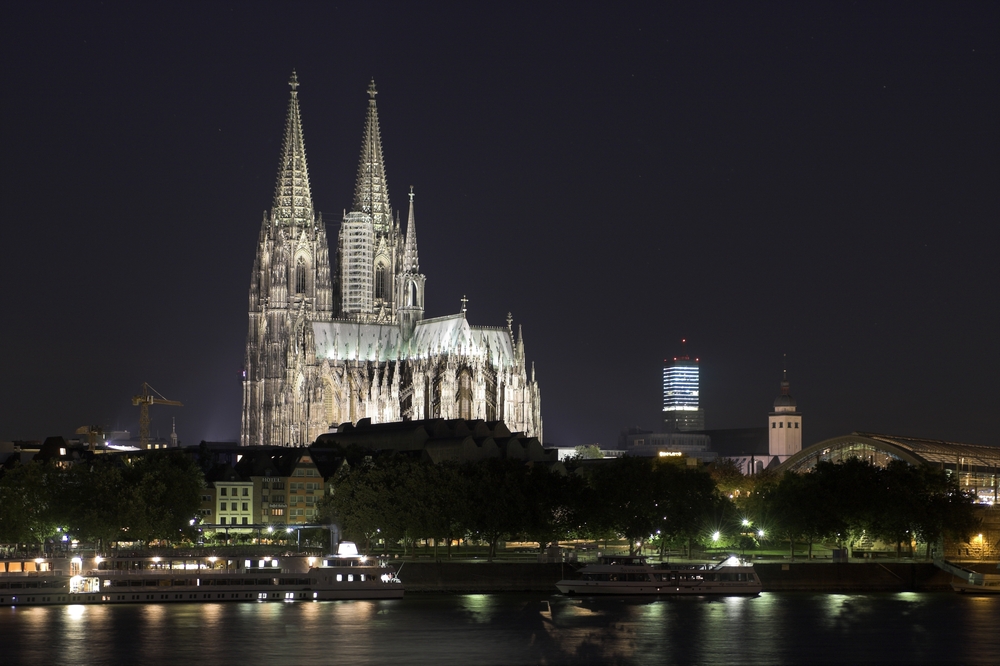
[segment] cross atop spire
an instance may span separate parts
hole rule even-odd
[[[463,293],[463,296],[461,300],[462,304],[461,312],[464,314],[467,310],[467,305],[468,301],[467,297]]]
[[[272,215],[276,224],[288,226],[311,226],[314,221],[313,207],[304,144],[297,92],[299,84],[296,72],[293,70],[289,83],[291,90],[286,122],[282,152],[272,210]]]
[[[368,88],[369,104],[364,132],[352,212],[359,212],[371,215],[376,235],[388,233],[392,223],[391,210],[389,201],[377,108],[375,101],[376,90],[373,79]]]

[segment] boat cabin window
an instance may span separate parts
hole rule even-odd
[[[635,556],[615,555],[613,556],[603,556],[599,558],[599,563],[603,565],[646,566],[646,560],[645,556]]]

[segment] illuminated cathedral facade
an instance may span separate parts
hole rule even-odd
[[[410,192],[405,232],[391,209],[373,83],[368,87],[369,99],[353,205],[342,219],[332,262],[322,217],[314,211],[300,116],[297,79],[293,73],[280,165],[272,208],[263,217],[249,291],[249,322],[243,381],[241,445],[303,446],[341,424],[368,419],[375,423],[438,418],[504,421],[509,429],[542,439],[539,389],[533,366],[528,370],[520,326],[515,337],[510,314],[504,326],[470,326],[464,305],[458,314],[424,318],[425,277],[419,268],[412,187]]]

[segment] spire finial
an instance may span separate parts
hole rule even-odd
[[[790,384],[787,378],[787,354],[783,354],[783,373],[782,380],[780,383],[781,395],[790,395]]]
[[[413,203],[414,199],[414,186],[410,186],[409,196],[409,200],[411,204]]]
[[[297,95],[297,89],[300,85],[297,78],[297,72],[293,69],[289,82],[289,86],[291,87],[293,97]]]
[[[508,326],[508,330],[512,337],[512,323],[513,319],[512,317],[512,313],[509,311],[507,315],[506,321]]]
[[[463,294],[463,296],[461,300],[462,304],[461,313],[466,313],[468,300],[466,296],[466,295]]]
[[[375,98],[377,94],[375,83],[373,78],[372,78],[369,85],[368,89],[368,93],[370,97],[370,103],[374,104]]]

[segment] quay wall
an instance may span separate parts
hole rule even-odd
[[[755,569],[765,591],[867,592],[894,591],[950,591],[953,577],[930,563],[892,563],[757,563]]]
[[[478,593],[509,592],[556,592],[555,583],[562,578],[571,576],[576,570],[575,565],[556,563],[502,563],[434,562],[404,561],[401,568],[397,565],[399,578],[403,581],[406,592]]]
[[[803,591],[841,593],[856,592],[922,591],[950,591],[953,577],[929,563],[888,562],[884,563],[828,563],[793,562],[789,563],[756,563],[755,568],[765,591]],[[407,592],[469,593],[524,592],[556,593],[555,584],[560,579],[573,577],[580,565],[553,563],[491,563],[405,561],[398,572]]]

